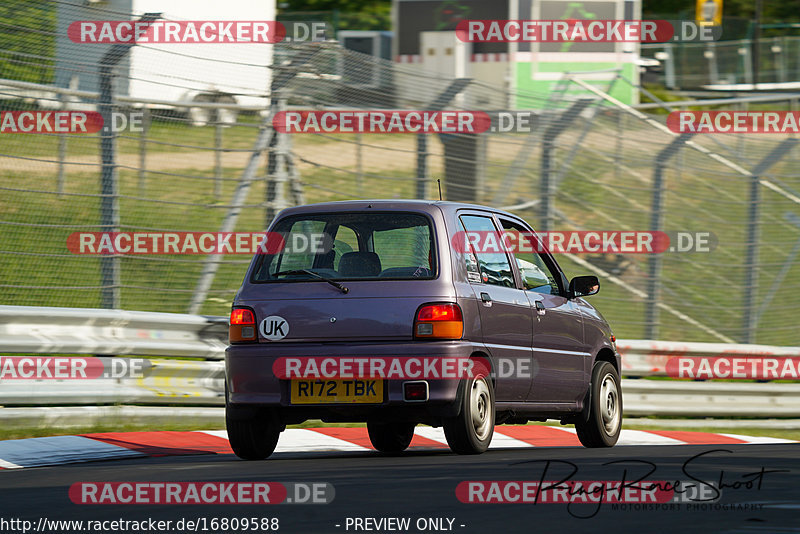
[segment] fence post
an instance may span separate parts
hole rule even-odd
[[[214,160],[215,164],[214,179],[214,190],[213,194],[215,199],[219,199],[222,194],[222,161],[223,127],[221,121],[221,109],[217,109],[212,111],[215,117],[214,126]]]
[[[288,180],[288,166],[287,157],[289,150],[289,134],[274,131],[275,141],[271,151],[272,156],[270,160],[273,164],[267,179],[267,191],[265,221],[265,228],[268,228],[275,216],[287,206],[285,191],[285,185]],[[276,97],[277,102],[275,108],[275,112],[286,111],[286,97],[281,95]]]
[[[709,76],[709,81],[711,84],[715,84],[719,83],[718,61],[716,49],[714,42],[708,42],[704,51],[704,57],[708,60]]]
[[[743,40],[741,46],[738,50],[738,53],[742,59],[744,83],[753,83],[753,63],[751,60],[751,49],[752,41],[748,40]]]
[[[755,0],[754,17],[752,28],[753,30],[753,36],[751,45],[752,49],[751,59],[752,63],[752,73],[754,88],[755,90],[760,78],[760,50],[761,30],[762,8],[762,0]]]
[[[789,138],[785,140],[759,162],[753,170],[751,175],[748,217],[748,227],[746,247],[744,293],[743,307],[744,311],[743,322],[743,343],[754,343],[756,338],[756,331],[758,316],[758,305],[756,301],[758,294],[758,262],[760,231],[761,177],[767,170],[778,162],[785,154],[793,149],[798,140]]]
[[[113,127],[114,104],[113,99],[113,78],[112,69],[128,50],[121,52],[117,49],[121,45],[114,45],[103,59],[100,71],[100,95],[98,107],[103,125],[100,133],[101,163],[101,174],[100,223],[102,232],[118,232],[120,222],[118,188],[118,170],[116,164],[117,139]],[[101,283],[101,308],[115,309],[120,307],[120,258],[116,255],[102,255],[100,259]],[[114,57],[115,51],[118,57]]]
[[[677,86],[675,70],[675,58],[674,45],[671,43],[664,43],[664,52],[666,56],[664,68],[665,78],[665,84],[668,89],[677,89]]]
[[[665,184],[664,173],[667,163],[695,133],[683,133],[658,153],[655,159],[655,163],[651,209],[651,218],[650,231],[655,232],[663,231],[664,213],[664,200]],[[646,330],[645,339],[657,339],[659,326],[659,306],[661,286],[662,255],[655,253],[649,256],[649,268],[645,326]]]
[[[422,133],[417,135],[417,168],[416,191],[416,198],[423,199],[427,197],[428,173],[427,165],[428,147],[428,134]],[[440,111],[446,107],[454,98],[470,84],[472,80],[468,78],[455,78],[445,90],[438,95],[427,107],[427,111]]]
[[[364,197],[363,186],[364,175],[363,170],[363,142],[362,135],[360,132],[355,134],[356,146],[356,177],[357,193],[359,197]]]
[[[788,81],[786,59],[786,45],[784,45],[784,41],[785,37],[774,37],[772,41],[771,51],[775,56],[774,61],[777,66],[777,82],[784,83]]]
[[[65,185],[65,162],[67,150],[67,141],[68,139],[66,133],[60,133],[58,137],[58,159],[57,182],[57,192],[60,198],[63,196]],[[60,94],[61,106],[62,111],[66,111],[67,109],[66,103],[67,99],[65,94]]]
[[[555,210],[554,205],[554,199],[556,192],[556,182],[557,178],[553,163],[553,153],[555,149],[555,140],[577,117],[594,99],[580,99],[551,122],[545,131],[542,138],[541,167],[540,196],[540,227],[538,231],[547,232],[552,231]]]
[[[420,199],[425,199],[427,196],[427,183],[429,178],[428,174],[427,163],[428,148],[427,147],[427,134],[423,133],[419,133],[417,136],[416,163],[416,183],[415,198]]]
[[[746,160],[746,136],[742,135],[736,135],[736,150],[735,157],[740,163],[744,163]],[[738,111],[742,111],[746,112],[749,111],[749,106],[748,102],[738,102],[734,104],[734,110],[738,112]]]
[[[147,144],[147,136],[149,132],[151,121],[151,113],[149,107],[145,106],[144,105],[143,110],[142,131],[139,140],[139,184],[138,184],[140,196],[144,196],[146,192],[146,166]]]
[[[100,191],[101,189],[100,220],[101,231],[106,232],[118,231],[120,221],[118,183],[118,171],[116,161],[117,144],[113,118],[115,107],[113,95],[113,69],[129,52],[136,43],[112,45],[100,61],[98,110],[101,114],[103,126],[100,134],[101,166]],[[100,259],[101,285],[101,308],[120,308],[120,258],[116,255],[102,255]],[[160,13],[146,13],[137,22],[152,22],[160,17]]]

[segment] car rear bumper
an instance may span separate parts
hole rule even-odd
[[[463,387],[458,379],[428,379],[428,398],[426,402],[404,400],[403,383],[421,378],[389,379],[384,381],[384,401],[379,404],[333,404],[293,405],[290,400],[290,381],[277,378],[272,366],[279,357],[439,357],[464,358],[484,349],[479,345],[465,341],[439,342],[364,343],[360,344],[349,343],[247,344],[229,346],[226,352],[226,381],[229,405],[234,408],[263,407],[281,408],[281,413],[287,425],[309,419],[321,419],[327,421],[364,421],[379,417],[383,419],[424,421],[430,418],[458,415]]]

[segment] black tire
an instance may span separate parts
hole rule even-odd
[[[226,426],[230,445],[235,454],[240,458],[246,460],[262,460],[270,456],[276,448],[280,434],[284,427],[280,423],[275,410],[237,409],[227,405],[226,410]]]
[[[367,428],[369,437],[372,444],[375,449],[381,452],[388,453],[398,453],[407,449],[413,439],[415,424],[399,422],[395,423],[385,423],[367,422]]]
[[[447,442],[453,452],[460,454],[479,454],[486,451],[493,437],[495,414],[494,391],[491,383],[486,376],[477,376],[466,383],[460,412],[458,416],[443,421],[443,427]]]
[[[581,416],[575,425],[577,435],[581,443],[588,448],[612,447],[617,443],[622,427],[622,392],[619,374],[612,364],[604,361],[597,361],[593,367],[591,384],[590,401],[588,408],[588,417]]]

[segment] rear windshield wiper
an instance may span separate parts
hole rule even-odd
[[[347,294],[350,289],[337,282],[329,278],[323,276],[311,270],[305,269],[295,269],[293,270],[280,271],[273,274],[273,276],[290,275],[305,274],[310,275],[326,282],[340,290],[343,294]]]

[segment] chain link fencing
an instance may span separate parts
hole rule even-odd
[[[670,89],[698,89],[711,85],[719,86],[745,84],[752,84],[754,79],[753,62],[753,39],[736,40],[702,43],[650,44],[642,44],[642,56],[659,60],[660,64],[657,75],[658,81]],[[795,82],[800,78],[800,37],[796,36],[762,37],[758,45],[759,83],[780,84]]]
[[[441,179],[444,198],[503,207],[525,218],[539,230],[667,231],[711,235],[713,251],[654,254],[561,254],[557,259],[569,276],[594,273],[603,279],[601,293],[592,299],[621,337],[798,345],[796,318],[800,309],[800,198],[799,148],[790,135],[702,135],[678,141],[664,126],[666,109],[638,111],[608,97],[612,84],[629,83],[617,73],[607,84],[587,89],[579,74],[565,76],[560,90],[550,94],[522,93],[468,79],[455,80],[415,65],[398,64],[349,51],[333,41],[250,46],[233,60],[209,57],[198,47],[149,48],[159,57],[138,70],[123,61],[113,68],[112,105],[104,101],[101,89],[81,80],[100,78],[104,62],[89,45],[72,50],[68,63],[61,60],[57,45],[64,37],[55,20],[33,17],[3,23],[7,31],[37,37],[22,49],[6,39],[0,49],[0,106],[3,111],[50,110],[92,110],[142,115],[142,128],[110,133],[3,133],[0,142],[0,300],[1,304],[113,308],[226,315],[250,259],[249,255],[81,255],[70,252],[66,242],[74,232],[172,232],[263,231],[278,209],[297,203],[369,198],[438,198],[437,179]],[[482,110],[494,117],[519,111],[520,102],[532,115],[530,131],[488,131],[482,134],[276,134],[270,125],[277,109]],[[129,89],[138,77],[160,88],[161,98],[138,97]],[[207,90],[212,73],[229,73],[225,90]],[[789,109],[794,94],[768,104],[769,109]],[[102,14],[107,18],[133,18],[130,14]],[[266,84],[256,91],[253,79]]]

